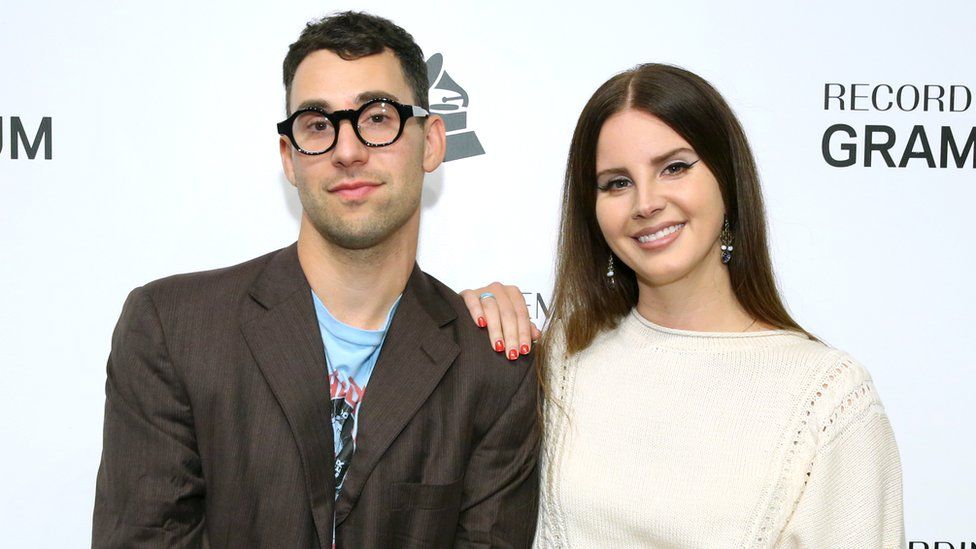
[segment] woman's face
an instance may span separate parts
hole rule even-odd
[[[718,183],[711,171],[682,137],[659,119],[642,111],[627,109],[608,118],[602,127],[598,140],[596,157],[597,185],[596,215],[604,237],[615,254],[635,272],[641,284],[656,287],[687,279],[708,280],[723,269],[718,241],[723,221],[724,207]]]

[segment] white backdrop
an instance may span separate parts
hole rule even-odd
[[[421,266],[457,290],[499,280],[520,285],[531,303],[551,290],[555,230],[564,162],[575,119],[589,95],[613,73],[647,61],[677,63],[706,77],[727,97],[746,128],[758,159],[768,205],[775,266],[787,303],[802,325],[868,365],[891,418],[903,461],[907,539],[976,541],[972,394],[976,384],[969,333],[974,323],[973,256],[974,156],[970,149],[964,167],[929,168],[923,158],[889,169],[876,152],[872,167],[863,166],[863,134],[867,125],[890,125],[897,137],[891,154],[898,163],[913,125],[923,125],[938,165],[942,126],[951,127],[960,150],[976,123],[976,104],[961,112],[824,109],[825,83],[861,84],[857,107],[868,106],[874,86],[976,86],[972,62],[973,2],[728,2],[723,1],[558,3],[356,2],[77,2],[4,2],[0,15],[0,390],[0,464],[4,487],[0,501],[0,544],[10,547],[82,547],[90,544],[90,520],[101,441],[105,369],[112,330],[128,290],[163,275],[231,265],[293,242],[301,208],[294,190],[281,175],[274,123],[284,118],[281,61],[307,20],[338,9],[361,8],[390,18],[412,33],[428,55],[442,53],[445,72],[468,94],[466,131],[474,131],[486,153],[446,163],[426,182],[419,262]],[[862,135],[855,167],[828,166],[820,148],[826,128],[845,123]],[[12,158],[13,116],[32,140],[44,117],[51,117],[49,160],[42,142],[36,158]],[[850,139],[841,136],[829,146],[836,156]],[[432,104],[454,94],[433,89]]]

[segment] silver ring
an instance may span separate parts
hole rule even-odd
[[[483,300],[489,298],[495,299],[494,293],[490,292],[485,292],[481,294],[480,293],[479,300]]]

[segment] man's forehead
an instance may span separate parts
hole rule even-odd
[[[297,68],[291,91],[291,102],[295,109],[312,105],[333,110],[351,108],[376,97],[382,96],[402,102],[409,102],[411,94],[399,61],[388,48],[381,53],[362,57],[354,60],[347,60],[328,50],[318,50],[306,56]]]

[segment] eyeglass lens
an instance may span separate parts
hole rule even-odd
[[[385,102],[378,102],[367,105],[358,118],[357,125],[359,134],[363,140],[372,145],[385,145],[394,140],[400,130],[400,115],[394,106]],[[298,145],[301,149],[311,152],[319,152],[324,151],[332,147],[336,139],[336,129],[333,123],[323,114],[315,111],[307,111],[296,118],[293,124],[293,134]]]

